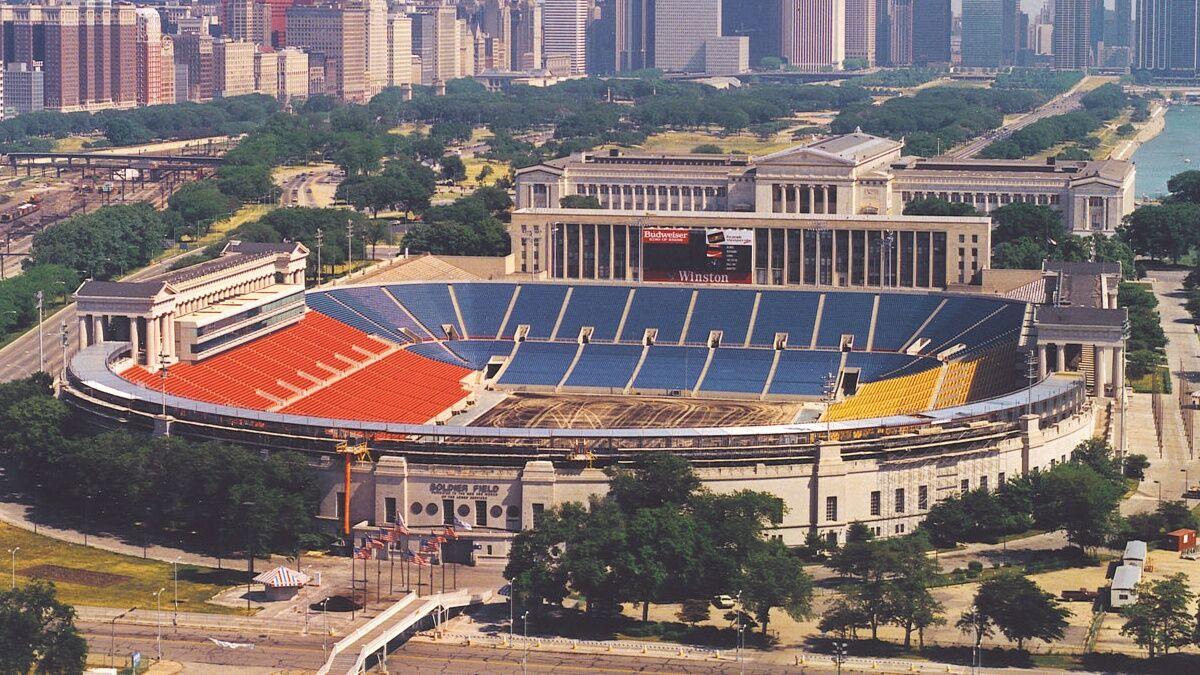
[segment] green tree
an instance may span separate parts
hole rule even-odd
[[[818,623],[818,629],[824,633],[833,633],[842,639],[857,639],[857,631],[870,625],[870,615],[863,607],[858,598],[847,594],[839,594],[827,604],[826,609]]]
[[[1188,584],[1186,575],[1178,573],[1169,577],[1139,584],[1137,588],[1137,601],[1120,609],[1125,620],[1120,633],[1132,638],[1134,642],[1146,650],[1151,658],[1169,653],[1171,649],[1180,648],[1193,642],[1195,626],[1191,611],[1191,605],[1195,597]]]
[[[708,143],[695,146],[691,150],[692,153],[697,154],[723,154],[723,150],[719,145]]]
[[[615,468],[607,470],[610,480],[609,495],[628,514],[640,509],[668,506],[678,507],[687,503],[700,487],[700,482],[689,462],[677,454],[663,452],[641,453],[635,458],[629,468]]]
[[[676,616],[681,621],[693,626],[700,622],[708,620],[710,616],[710,605],[708,600],[704,598],[693,598],[684,600],[681,604],[681,607]]]
[[[1024,650],[1025,640],[1036,639],[1048,642],[1062,639],[1067,624],[1066,619],[1072,612],[1060,605],[1053,595],[1045,592],[1030,579],[1014,571],[1004,571],[980,585],[973,602],[973,609],[992,624],[1009,640],[1017,643],[1018,650]]]
[[[1168,180],[1167,187],[1170,194],[1169,200],[1177,202],[1184,202],[1194,204],[1200,204],[1200,170],[1188,170],[1175,175]]]
[[[939,198],[925,198],[911,201],[904,205],[903,215],[948,216],[975,216],[982,215],[970,204],[959,202],[952,202]]]
[[[443,178],[456,182],[460,182],[466,178],[466,168],[462,159],[455,155],[448,155],[440,159],[441,174]]]
[[[390,224],[388,222],[377,219],[368,220],[361,234],[367,244],[371,249],[371,258],[376,260],[376,248],[379,243],[383,243],[387,244],[391,242],[392,236]]]
[[[1087,465],[1069,462],[1060,464],[1042,475],[1034,501],[1034,516],[1038,526],[1050,530],[1063,529],[1070,543],[1085,550],[1103,544],[1116,525],[1115,515],[1123,490],[1120,484],[1106,478]]]
[[[1165,258],[1176,262],[1194,246],[1200,233],[1200,205],[1189,202],[1151,204],[1140,206],[1126,217],[1120,235],[1136,253],[1157,258]]]
[[[0,593],[0,673],[27,673],[33,670],[40,673],[79,673],[85,669],[88,645],[75,626],[75,611],[71,606],[58,601],[53,583],[35,580],[24,586]]]
[[[214,220],[228,215],[236,206],[236,202],[221,192],[214,181],[201,181],[183,184],[168,200],[168,208],[178,214],[186,226],[202,234]]]
[[[1102,476],[1111,480],[1119,480],[1121,473],[1120,467],[1114,456],[1114,450],[1107,440],[1101,437],[1093,437],[1082,442],[1073,449],[1070,457],[1072,461],[1081,463],[1090,467]]]
[[[593,195],[583,195],[575,194],[573,195],[567,195],[561,198],[559,206],[562,208],[573,209],[600,209],[601,205],[597,197]]]
[[[812,579],[804,570],[799,560],[790,554],[780,540],[758,541],[751,551],[739,581],[742,603],[749,609],[761,626],[762,634],[766,636],[771,609],[780,608],[797,621],[810,617],[813,592]]]
[[[921,537],[909,536],[897,540],[895,546],[896,554],[893,574],[888,583],[883,599],[892,622],[901,627],[905,631],[904,648],[910,647],[913,630],[918,631],[921,649],[923,646],[924,628],[944,622],[942,615],[944,607],[929,591],[939,572],[938,563],[925,555],[925,543]]]
[[[1145,454],[1135,453],[1126,456],[1124,463],[1124,476],[1135,479],[1140,481],[1144,479],[1145,471],[1151,465]]]

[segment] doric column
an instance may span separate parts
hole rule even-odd
[[[1106,396],[1106,388],[1109,383],[1109,375],[1108,348],[1095,346],[1095,394],[1098,396]]]
[[[140,338],[139,331],[140,333],[139,323],[137,317],[128,317],[130,327],[131,353],[136,364],[139,362]]]
[[[158,366],[158,355],[161,349],[161,343],[159,339],[159,318],[156,317],[146,318],[147,337],[146,335],[146,364],[148,369],[152,371],[156,370]]]
[[[1045,378],[1047,374],[1048,352],[1047,345],[1043,344],[1037,345],[1038,377],[1039,381]]]
[[[821,213],[826,214],[830,213],[829,204],[829,190],[828,186],[822,186],[822,208]]]
[[[1119,397],[1121,390],[1125,387],[1124,374],[1124,347],[1112,348],[1113,356],[1113,379],[1114,395]]]
[[[78,315],[78,338],[79,350],[89,346],[88,336],[89,326],[90,319],[88,315]]]
[[[95,344],[105,340],[104,327],[104,317],[99,315],[91,315],[93,327],[90,344]]]
[[[815,187],[811,185],[807,186],[808,192],[808,196],[807,213],[816,213],[815,206],[815,193],[816,195]]]
[[[1066,372],[1067,366],[1066,367],[1065,350],[1066,346],[1065,343],[1056,343],[1056,372]]]

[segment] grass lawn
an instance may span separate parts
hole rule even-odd
[[[43,569],[35,575],[54,581],[60,599],[71,604],[107,607],[154,606],[153,593],[162,588],[168,588],[164,601],[171,597],[173,586],[172,564],[122,555],[64,542],[0,523],[0,539],[6,550],[14,546],[20,547],[16,560],[17,584],[26,583],[35,573],[29,570],[42,566],[57,566]],[[244,579],[244,573],[185,565],[179,565],[179,593],[180,609],[184,611],[225,614],[241,613],[245,610],[208,604],[207,600]]]
[[[271,204],[248,204],[243,206],[231,216],[214,223],[206,234],[197,242],[189,242],[188,251],[197,251],[225,237],[228,233],[242,224],[256,220],[267,214],[277,206]],[[160,260],[183,252],[181,246],[177,245],[160,254],[155,260]]]
[[[60,139],[56,139],[54,146],[54,152],[78,152],[87,150],[84,144],[90,141],[97,140],[102,137],[74,136],[68,136]]]
[[[1148,373],[1139,378],[1129,380],[1130,385],[1135,393],[1153,393],[1157,392],[1166,393],[1171,393],[1171,382],[1169,370],[1166,366],[1158,366],[1155,370]]]
[[[392,128],[388,132],[395,135],[408,135],[414,133],[419,133],[424,134],[428,131],[429,125],[421,123],[406,122]]]
[[[467,178],[458,185],[473,189],[479,187],[493,185],[498,179],[508,177],[512,167],[506,162],[474,157],[462,159],[466,170]],[[479,181],[477,177],[484,166],[490,166],[492,171],[483,181]]]
[[[761,155],[792,147],[800,143],[791,137],[791,129],[787,129],[766,140],[747,132],[725,135],[712,131],[670,131],[651,135],[641,147],[645,151],[663,153],[690,153],[695,146],[707,144],[719,145],[723,152],[732,153]]]

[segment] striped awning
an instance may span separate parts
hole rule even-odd
[[[254,581],[269,587],[299,587],[309,583],[310,577],[303,573],[283,566],[279,566],[262,573],[255,577]]]

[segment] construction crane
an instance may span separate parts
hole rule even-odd
[[[352,445],[346,439],[338,442],[335,451],[344,456],[344,493],[343,516],[343,533],[348,536],[351,534],[350,504],[351,500],[351,471],[353,462],[356,458],[359,462],[369,461],[370,457],[370,452],[365,441],[361,440]]]

